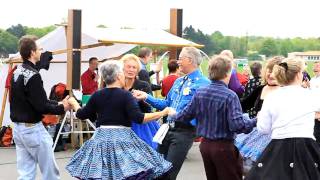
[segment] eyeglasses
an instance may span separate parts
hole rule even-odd
[[[180,61],[184,59],[188,59],[186,58],[191,59],[190,57],[186,56],[182,56],[178,58],[178,62],[180,59]]]

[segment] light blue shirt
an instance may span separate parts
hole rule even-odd
[[[183,77],[181,77],[176,80],[168,94],[166,99],[158,99],[149,95],[147,97],[146,102],[150,104],[152,106],[157,109],[162,110],[167,107],[171,107],[173,108],[178,112],[182,111],[187,105],[191,100],[197,89],[200,87],[206,86],[210,84],[210,82],[205,76],[204,77],[200,71],[201,70],[196,70],[191,73]],[[191,121],[192,126],[193,125],[197,124],[196,123],[195,119]],[[170,121],[169,117],[167,121]]]
[[[145,65],[141,59],[140,59],[139,63],[140,62],[141,71],[142,69],[147,71],[146,63]]]

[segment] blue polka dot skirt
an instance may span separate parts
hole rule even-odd
[[[165,160],[162,155],[158,153],[143,141],[129,128],[123,127],[125,128],[97,128],[97,129],[92,138],[85,142],[83,146],[74,154],[66,168],[69,173],[74,177],[81,179],[95,179],[110,180],[131,179],[132,177],[139,176],[144,172],[148,174],[148,178],[143,179],[152,179],[160,176],[168,171],[172,167],[171,163]]]

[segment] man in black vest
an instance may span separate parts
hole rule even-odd
[[[41,52],[41,48],[37,46],[35,41],[36,37],[32,36],[23,36],[19,42],[19,51],[23,61],[14,72],[11,80],[10,113],[10,117],[14,124],[14,128],[13,137],[16,144],[17,162],[17,167],[19,175],[19,179],[35,179],[38,162],[43,179],[50,180],[60,179],[58,168],[56,164],[52,147],[53,143],[52,139],[44,127],[42,123],[43,114],[62,114],[71,108],[67,101],[68,97],[61,102],[48,100],[46,93],[43,87],[43,82],[37,69],[39,69],[36,65],[40,60]]]

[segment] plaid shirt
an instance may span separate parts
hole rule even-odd
[[[256,119],[251,119],[247,116],[242,114],[241,106],[239,100],[237,96],[232,90],[228,89],[227,85],[221,81],[213,81],[210,85],[199,89],[193,97],[190,103],[180,112],[174,117],[178,121],[190,121],[191,119],[196,118],[198,122],[197,127],[197,135],[210,139],[214,140],[219,139],[224,139],[233,140],[237,133],[249,133],[256,124]]]

